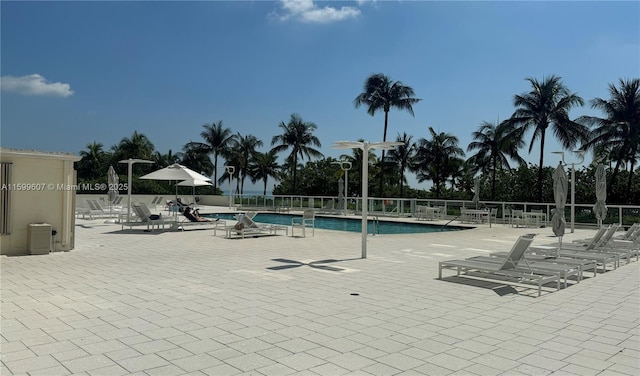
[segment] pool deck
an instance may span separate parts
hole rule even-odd
[[[2,301],[0,327],[1,375],[358,375],[640,375],[640,261],[586,279],[559,291],[547,288],[536,298],[536,288],[523,288],[458,277],[449,270],[444,280],[438,280],[438,261],[476,256],[509,249],[521,234],[537,232],[534,244],[556,243],[550,228],[514,228],[500,224],[482,225],[466,231],[417,234],[368,236],[368,259],[361,259],[361,234],[316,229],[314,237],[273,236],[228,240],[210,230],[191,229],[183,232],[144,232],[142,228],[122,231],[119,224],[105,224],[103,219],[76,220],[76,249],[39,256],[0,257]],[[579,229],[573,234],[567,233],[563,241],[589,237],[595,231]],[[223,212],[226,208],[207,208],[202,212]]]

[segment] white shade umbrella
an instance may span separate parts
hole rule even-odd
[[[192,180],[186,180],[181,182],[176,185],[179,186],[189,186],[193,187],[193,200],[194,204],[196,202],[195,197],[195,187],[198,186],[213,186],[213,184],[211,180],[190,179]]]
[[[140,177],[140,179],[159,180],[173,180],[178,181],[193,180],[210,181],[210,178],[196,172],[184,166],[178,164],[174,164]]]
[[[606,187],[606,173],[605,168],[603,164],[599,164],[596,169],[595,175],[596,193],[596,202],[594,206],[593,211],[597,219],[599,226],[602,226],[602,222],[607,214],[607,208],[605,203],[607,194]]]
[[[210,181],[210,178],[207,177],[179,164],[173,164],[164,168],[140,177],[140,179],[158,180],[177,181],[184,181],[186,180],[193,181],[197,180],[202,181]],[[176,201],[177,199],[177,185],[176,187]]]
[[[559,242],[558,253],[562,246],[562,238],[565,232],[566,222],[564,216],[564,210],[567,198],[568,188],[568,184],[567,175],[561,162],[553,173],[553,189],[556,208],[553,213],[552,220],[551,218],[552,230],[555,235],[559,237]]]

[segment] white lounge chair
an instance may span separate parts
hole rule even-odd
[[[175,222],[173,218],[163,217],[162,214],[155,215],[151,213],[147,206],[143,202],[138,204],[133,204],[132,209],[139,219],[139,221],[125,222],[122,223],[122,229],[128,226],[130,229],[134,226],[146,225],[148,230],[153,231],[156,226],[159,231],[161,225],[163,230],[168,223],[171,227]]]
[[[482,277],[508,284],[509,282],[534,284],[538,286],[538,297],[542,292],[542,286],[552,282],[556,282],[556,289],[559,290],[561,277],[559,272],[555,273],[544,271],[529,270],[525,271],[518,269],[518,264],[533,241],[533,236],[529,235],[525,235],[519,237],[506,257],[496,262],[489,262],[479,261],[471,259],[443,261],[439,262],[439,272],[438,279],[442,279],[442,269],[456,269],[458,277],[462,271],[468,274],[470,272],[479,274]]]
[[[596,243],[600,241],[602,237],[606,232],[608,228],[603,226],[598,229],[593,237],[575,240],[571,243],[594,247]]]
[[[560,257],[555,257],[555,248],[551,247],[553,255],[545,254],[539,255],[533,253],[534,247],[531,245],[523,257],[523,260],[529,264],[536,263],[541,263],[543,267],[546,264],[553,264],[564,265],[576,268],[578,268],[579,272],[578,282],[582,280],[583,273],[586,271],[593,271],[593,277],[597,277],[597,269],[598,263],[594,260],[579,259]],[[507,256],[508,252],[492,252],[489,256],[503,258]]]
[[[623,233],[614,237],[615,240],[632,240],[632,238],[635,238],[640,237],[639,236],[637,232],[639,228],[640,230],[640,223],[635,222],[632,226],[631,226]]]
[[[165,205],[163,201],[163,197],[161,196],[155,196],[152,201],[151,200],[150,206],[154,207],[156,210],[160,210],[164,209]]]
[[[598,235],[600,234],[602,229],[600,229],[594,238],[584,247],[569,246],[565,247],[563,244],[562,250],[576,251],[587,251],[600,254],[607,254],[618,255],[618,267],[620,259],[626,259],[628,264],[631,260],[631,257],[635,256],[638,257],[639,251],[632,246],[628,246],[633,242],[625,241],[614,241],[613,236],[620,226],[618,224],[614,224],[605,229],[604,233],[598,240]]]
[[[288,227],[274,224],[265,224],[257,223],[244,214],[238,214],[238,222],[233,226],[229,227],[225,227],[226,231],[226,238],[232,238],[234,234],[244,238],[248,235],[276,235],[277,231],[284,230],[288,236]]]
[[[101,207],[97,205],[96,201],[91,199],[87,199],[86,202],[89,208],[88,211],[90,218],[92,218],[95,216],[99,217],[103,217],[106,215],[105,214]]]
[[[573,244],[565,245],[563,244],[561,249],[558,249],[558,244],[551,244],[540,246],[531,246],[530,253],[536,255],[542,255],[555,257],[594,261],[602,267],[602,272],[606,271],[608,265],[612,265],[614,270],[618,267],[621,255],[619,253],[609,252],[603,246],[604,237],[609,229],[605,228],[601,228],[596,233],[594,237],[587,243],[583,245]]]
[[[204,229],[213,229],[215,230],[226,227],[226,221],[218,219],[205,221],[203,220],[198,220],[199,215],[195,217],[190,208],[185,208],[182,214],[184,218],[181,222],[176,222],[173,224],[173,228],[183,231],[185,230],[185,227],[190,227]]]
[[[547,263],[529,260],[523,257],[524,265],[522,263],[518,263],[514,270],[526,273],[531,272],[557,274],[561,277],[564,282],[564,287],[568,287],[568,279],[573,276],[575,276],[578,283],[582,280],[582,269],[581,265],[573,265],[553,263]],[[469,260],[493,263],[501,263],[502,259],[498,257],[484,256],[477,256],[466,259]]]

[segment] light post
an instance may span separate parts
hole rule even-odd
[[[571,233],[574,233],[575,225],[575,167],[583,163],[585,151],[579,150],[575,150],[571,152],[579,156],[579,160],[575,162],[569,164],[565,162],[564,153],[563,151],[555,151],[551,153],[555,154],[559,154],[561,156],[562,164],[566,166],[570,165],[571,177],[570,176],[571,184],[571,198],[570,209]]]
[[[371,143],[366,141],[335,141],[333,147],[336,149],[359,149],[363,151],[362,166],[362,258],[366,258],[367,252],[367,241],[368,191],[368,160],[369,150],[376,149],[388,150],[405,144],[402,142],[375,142]]]
[[[344,213],[345,217],[347,215],[348,203],[348,172],[352,167],[352,163],[348,161],[341,161],[337,162],[332,162],[335,164],[339,164],[342,170],[343,170],[345,174],[344,189]]]
[[[153,161],[141,159],[134,159],[128,158],[130,159],[118,161],[121,163],[128,163],[128,184],[127,189],[128,195],[127,218],[127,222],[131,221],[130,217],[131,205],[132,178],[132,165],[136,163],[154,163]]]
[[[235,169],[235,166],[225,166],[225,170],[226,172],[229,176],[229,208],[231,211],[232,207],[232,199],[233,195],[232,190],[232,180]]]

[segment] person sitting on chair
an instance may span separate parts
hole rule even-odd
[[[199,216],[199,215],[196,211],[192,211],[190,207],[186,207],[184,210],[183,215],[192,222],[214,222],[219,220],[219,217],[214,220],[213,220]]]
[[[177,198],[176,201],[175,205],[176,205],[179,212],[184,212],[185,208],[188,208],[188,205],[182,202],[181,198]]]

